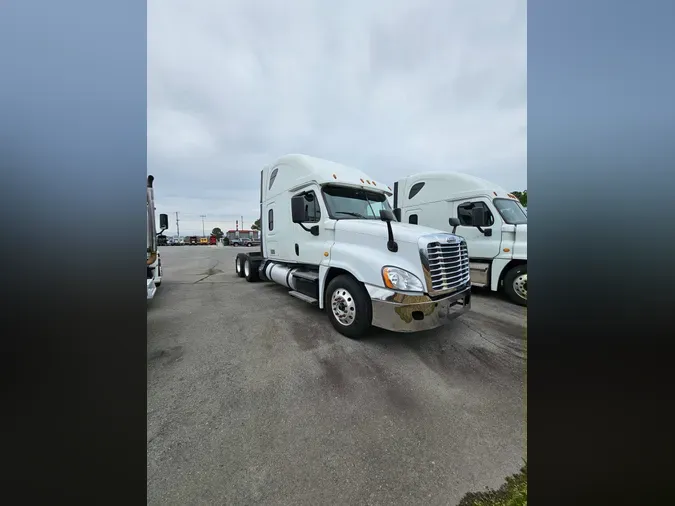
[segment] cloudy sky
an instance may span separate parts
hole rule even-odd
[[[260,167],[287,153],[305,153],[356,167],[391,186],[397,178],[420,171],[445,170],[466,172],[490,179],[512,191],[527,188],[526,131],[526,0],[382,0],[329,2],[325,0],[148,0],[148,169],[156,178],[157,210],[171,215],[171,233],[175,233],[175,212],[179,212],[181,235],[201,234],[203,214],[207,233],[216,225],[228,230],[242,214],[246,229],[257,217]]]

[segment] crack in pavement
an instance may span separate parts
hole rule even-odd
[[[517,358],[524,359],[526,355],[514,352],[512,348],[497,343],[486,337],[482,331],[478,330],[470,325],[462,319],[457,319],[469,329],[480,336],[484,340],[486,341],[510,355]]]
[[[216,269],[215,268],[219,265],[220,261],[216,261],[216,263],[206,271],[206,275],[193,283],[194,284],[200,283],[202,281],[216,274],[222,273],[224,271]]]

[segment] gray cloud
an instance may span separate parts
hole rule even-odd
[[[247,227],[257,217],[259,168],[285,153],[301,152],[360,167],[377,180],[391,185],[396,178],[421,170],[459,170],[488,178],[510,189],[526,189],[526,4],[524,0],[401,1],[341,2],[305,1],[149,0],[148,5],[148,171],[156,176],[156,191],[159,212],[181,212],[181,234],[202,232],[200,214],[207,214],[207,228],[231,228],[242,213]]]

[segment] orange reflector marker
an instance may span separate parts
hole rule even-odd
[[[389,278],[388,273],[389,269],[385,267],[383,270],[383,272],[384,276],[383,276],[385,284],[388,288],[394,289],[394,287]]]
[[[508,253],[510,250],[509,248],[503,248],[503,251]]]
[[[327,257],[329,256],[329,253],[328,252],[324,252],[324,256]]]

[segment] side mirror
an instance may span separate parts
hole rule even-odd
[[[391,210],[385,209],[381,209],[380,212],[380,219],[387,222],[396,221],[396,218],[394,214]]]
[[[450,218],[449,219],[449,224],[452,228],[452,233],[455,234],[456,232],[457,227],[460,225],[460,222],[458,218],[452,217]]]
[[[296,224],[305,222],[305,201],[304,196],[295,196],[291,198],[291,204],[292,222]]]
[[[168,219],[168,215],[166,214],[160,214],[160,228],[161,230],[165,230],[169,228]]]
[[[481,206],[475,206],[471,209],[472,223],[473,227],[487,227],[486,218],[486,214],[484,208]]]

